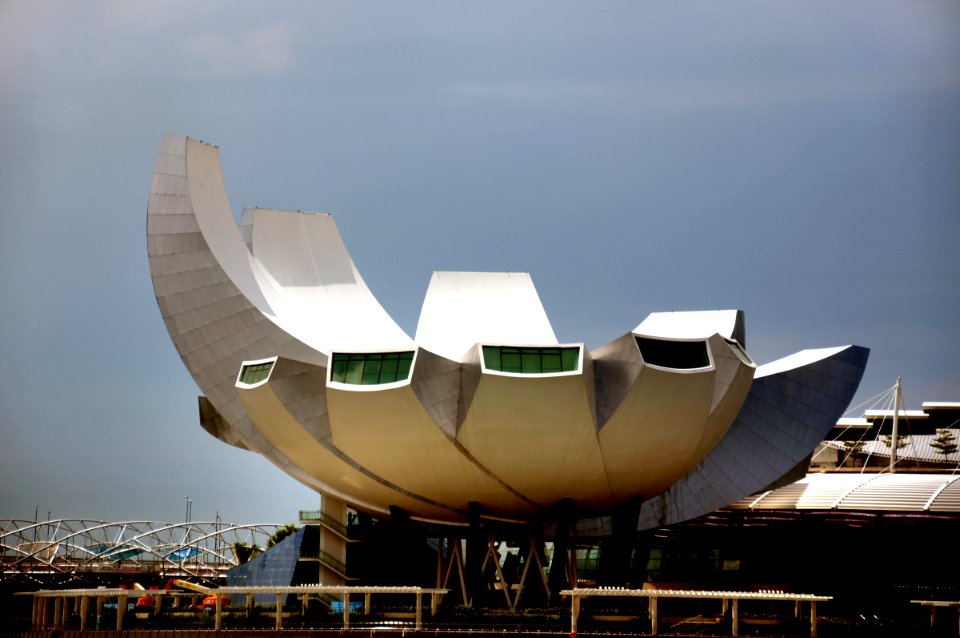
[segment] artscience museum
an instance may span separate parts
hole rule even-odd
[[[332,516],[349,509],[379,518],[403,513],[410,519],[445,525],[466,525],[476,518],[510,522],[595,521],[626,511],[633,531],[688,520],[803,475],[812,452],[834,426],[857,390],[869,352],[855,345],[811,349],[765,364],[749,356],[743,311],[729,310],[654,313],[597,349],[558,341],[528,273],[434,272],[429,279],[415,336],[406,335],[378,303],[353,263],[332,215],[247,207],[237,223],[225,190],[217,147],[176,134],[164,137],[153,175],[147,215],[148,254],[156,298],[171,339],[200,390],[200,425],[219,440],[261,454],[294,478],[323,495],[324,508]]]

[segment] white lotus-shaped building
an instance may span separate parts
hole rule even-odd
[[[165,137],[153,176],[147,219],[149,261],[157,300],[172,340],[201,391],[201,424],[224,442],[259,452],[300,482],[374,516],[399,508],[425,521],[466,522],[469,512],[512,520],[547,520],[562,502],[580,518],[600,516],[630,503],[642,503],[640,526],[652,526],[690,518],[735,501],[779,481],[799,468],[851,401],[866,363],[867,349],[855,346],[806,351],[758,368],[744,350],[743,314],[739,311],[656,313],[626,334],[591,352],[581,343],[558,343],[528,273],[434,272],[427,290],[415,338],[411,338],[390,318],[364,284],[330,215],[247,208],[237,226],[224,187],[217,148],[182,136]]]

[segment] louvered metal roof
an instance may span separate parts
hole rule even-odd
[[[943,454],[932,445],[936,438],[935,434],[901,434],[901,446],[897,451],[897,456],[900,462],[914,460],[929,463],[940,463],[955,466],[960,463],[960,449],[948,454]],[[864,441],[860,454],[868,457],[873,456],[890,458],[890,447],[881,440]],[[825,445],[846,452],[844,442],[839,440],[824,441]],[[953,433],[954,441],[960,440],[960,430],[953,428],[947,428]]]
[[[734,509],[769,510],[834,510],[960,512],[960,474],[908,473],[891,474],[887,473],[825,473],[809,475],[793,484],[741,500],[730,507]]]

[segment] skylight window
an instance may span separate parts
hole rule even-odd
[[[253,385],[259,383],[269,377],[275,363],[275,361],[267,361],[269,362],[259,363],[247,364],[242,367],[239,380],[242,384]]]
[[[373,353],[333,353],[332,363],[331,381],[355,385],[378,385],[396,382],[408,379],[414,355],[413,350],[403,352]]]
[[[636,336],[635,338],[644,362],[648,364],[666,368],[686,370],[691,369],[705,368],[711,366],[705,341],[675,341]]]
[[[580,347],[519,347],[497,346],[482,346],[485,367],[489,370],[504,372],[524,374],[544,374],[568,372],[575,372],[579,369]]]

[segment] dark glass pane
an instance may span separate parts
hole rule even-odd
[[[398,380],[398,359],[396,356],[390,357],[386,354],[381,365],[380,372],[380,383],[391,383]]]
[[[413,353],[409,353],[409,357],[401,356],[398,362],[398,366],[395,380],[406,380],[409,376],[411,366],[413,357]]]
[[[559,349],[544,349],[542,355],[542,372],[547,373],[554,373],[563,371],[561,357],[561,353]]]
[[[521,358],[521,371],[524,373],[540,373],[542,369],[539,350],[528,349],[524,349]]]
[[[357,360],[351,355],[344,381],[344,382],[350,384],[362,384],[362,376],[364,365],[363,359]]]
[[[347,366],[347,359],[343,355],[335,354],[333,360],[333,368],[331,376],[332,381],[341,382],[345,382]]]
[[[701,341],[673,341],[641,337],[635,337],[644,361],[648,364],[677,369],[694,369],[710,366],[705,342]]]
[[[561,350],[562,366],[562,371],[569,372],[578,370],[579,362],[579,348],[565,348]]]
[[[501,351],[501,361],[502,371],[518,373],[522,372],[521,357],[518,349],[512,348],[511,349],[503,348]]]
[[[374,358],[372,354],[364,364],[362,379],[362,385],[377,385],[380,381],[380,375],[381,359],[378,357]]]
[[[239,381],[249,385],[255,384],[267,378],[275,362],[270,362],[265,364],[254,364],[243,367]]]
[[[484,364],[487,369],[501,371],[501,363],[500,348],[491,346],[483,346],[483,352]]]

